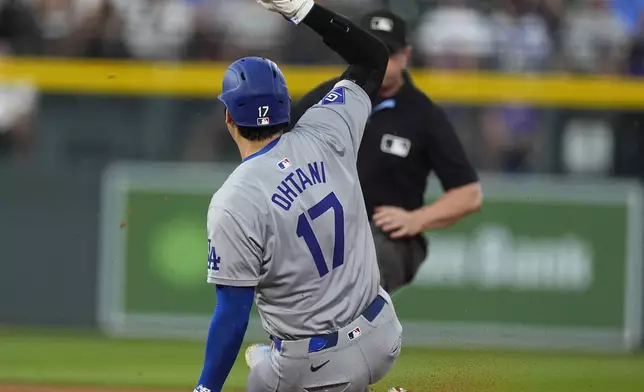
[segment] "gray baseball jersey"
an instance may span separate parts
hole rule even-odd
[[[220,285],[256,287],[256,303],[265,331],[283,339],[296,339],[332,332],[354,321],[378,293],[380,279],[374,244],[366,212],[356,166],[357,154],[365,125],[371,110],[371,102],[366,93],[352,81],[338,82],[321,102],[308,110],[291,132],[283,135],[243,161],[213,197],[208,212],[207,226],[209,254],[208,261],[208,282]]]

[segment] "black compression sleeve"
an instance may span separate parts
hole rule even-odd
[[[302,21],[321,36],[326,45],[336,52],[348,62],[349,67],[342,77],[344,79],[350,79],[362,87],[372,99],[377,95],[383,80],[388,62],[389,53],[387,47],[377,38],[355,24],[345,17],[316,4]]]

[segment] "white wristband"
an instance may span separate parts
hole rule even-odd
[[[313,7],[314,5],[314,1],[312,0],[306,0],[306,1],[302,6],[295,14],[294,16],[290,18],[291,22],[292,22],[297,25],[298,24],[302,22],[303,20],[308,14]]]

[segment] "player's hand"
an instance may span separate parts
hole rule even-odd
[[[372,220],[376,226],[385,232],[389,233],[390,237],[394,239],[418,235],[422,230],[422,224],[418,216],[415,212],[406,210],[398,207],[386,206],[376,207]]]
[[[257,0],[255,1],[270,11],[279,13],[294,23],[299,24],[310,11],[314,4],[314,0]]]

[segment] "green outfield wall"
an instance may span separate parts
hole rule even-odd
[[[450,229],[429,233],[429,256],[412,285],[396,294],[394,300],[405,329],[405,342],[415,345],[480,346],[500,346],[626,350],[637,347],[642,338],[642,252],[644,212],[642,187],[630,182],[565,180],[560,178],[523,176],[518,178],[483,175],[482,179],[485,196],[484,211],[466,218]],[[110,167],[103,175],[98,313],[100,326],[108,333],[119,336],[204,337],[215,301],[214,288],[205,282],[207,247],[205,228],[206,211],[210,198],[235,167],[228,165],[212,165],[120,163]],[[254,340],[264,337],[254,311],[248,338]],[[427,194],[428,202],[437,196],[435,191]]]

